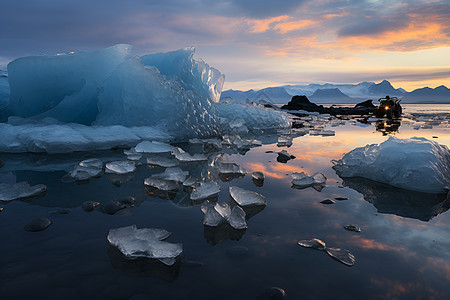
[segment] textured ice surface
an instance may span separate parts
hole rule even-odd
[[[342,263],[349,266],[353,266],[355,262],[355,258],[354,256],[349,250],[337,248],[327,248],[326,251],[330,256]]]
[[[321,250],[325,250],[326,248],[326,244],[322,240],[314,238],[315,239],[307,240],[302,240],[298,242],[298,246],[299,245],[303,247],[316,249]]]
[[[84,180],[86,180],[92,177],[97,177],[101,175],[103,171],[103,162],[99,159],[88,159],[82,161],[69,172],[69,175],[74,179],[79,181]]]
[[[251,174],[253,179],[259,181],[265,180],[264,179],[264,175],[263,173],[259,171],[254,171],[256,172],[252,172],[252,174]]]
[[[135,224],[131,226],[125,227],[110,230],[107,238],[110,244],[117,247],[126,257],[132,259],[142,257],[160,259],[172,259],[177,257],[182,253],[183,249],[182,244],[175,244],[162,241],[170,236],[169,232],[163,229],[159,229],[147,228],[137,229]],[[163,262],[165,263],[170,262],[170,260]],[[176,261],[172,261],[173,264]]]
[[[226,174],[240,174],[244,175],[246,174],[246,170],[237,164],[236,163],[228,162],[220,162],[218,167],[219,173]]]
[[[143,141],[141,142],[135,146],[134,150],[137,152],[142,153],[161,153],[170,152],[175,148],[168,144],[160,142],[154,141]]]
[[[422,138],[416,137],[408,139],[402,139],[392,137],[380,144],[373,144],[357,148],[343,155],[342,159],[335,161],[334,169],[340,177],[361,177],[391,185],[397,187],[410,190],[429,193],[447,193],[450,186],[450,152],[447,146]]]
[[[180,165],[180,162],[176,159],[172,157],[173,158],[169,158],[164,156],[157,155],[155,155],[147,158],[147,164],[163,167],[175,167]]]
[[[218,194],[220,191],[220,187],[217,182],[200,182],[200,185],[194,187],[190,197],[192,201],[193,200],[196,201],[196,200],[205,199],[211,196]]]
[[[206,156],[202,154],[196,154],[192,155],[186,152],[182,149],[178,147],[176,148],[174,148],[171,152],[175,157],[177,159],[182,162],[194,162],[205,161],[208,159],[207,156]]]
[[[241,206],[265,205],[266,205],[266,202],[265,197],[255,192],[247,190],[234,186],[230,186],[229,188],[230,196]]]
[[[209,226],[213,226],[211,227],[217,226],[226,221],[213,206],[207,206],[206,208],[202,208],[206,211],[203,213],[205,213],[203,221],[203,224]]]
[[[214,206],[214,209],[226,220],[228,220],[230,216],[231,212],[231,209],[228,203],[220,202],[222,203],[217,202]]]
[[[324,185],[327,179],[322,173],[316,173],[311,176],[309,176],[304,172],[300,172],[302,173],[293,173],[292,176],[292,184],[297,187],[304,188],[315,185]]]
[[[178,167],[173,167],[169,168],[166,168],[164,172],[158,174],[152,175],[152,178],[159,178],[167,180],[171,180],[180,182],[184,182],[189,174],[189,172],[188,171],[184,171]]]
[[[42,194],[47,190],[47,186],[40,184],[35,185],[31,186],[26,182],[21,182],[13,184],[4,183],[0,183],[0,201],[9,201],[26,198]]]
[[[198,144],[203,146],[204,153],[205,152],[207,152],[218,151],[222,149],[222,145],[221,140],[217,139],[201,139],[195,138],[193,139],[189,139],[189,143],[194,144]]]
[[[156,177],[149,177],[144,180],[144,184],[147,186],[153,187],[160,190],[165,191],[174,191],[178,190],[178,181],[172,180],[168,180]]]
[[[247,228],[246,219],[245,220],[246,215],[243,209],[239,206],[235,206],[231,211],[228,221],[231,226],[236,229],[245,229]]]
[[[103,149],[120,146],[131,147],[144,140],[172,141],[207,136],[218,136],[222,131],[243,131],[285,127],[289,126],[287,113],[261,106],[218,103],[224,79],[221,73],[202,61],[193,59],[194,47],[171,52],[137,56],[129,45],[117,45],[100,51],[52,56],[39,56],[19,58],[8,65],[9,86],[2,88],[6,83],[5,77],[0,77],[2,95],[10,94],[10,108],[6,109],[7,101],[0,100],[0,122],[4,122],[9,116],[8,124],[0,123],[0,152],[40,152],[57,153]],[[210,143],[208,147],[217,147],[218,143]]]
[[[359,227],[355,225],[349,224],[350,225],[345,225],[344,228],[349,231],[360,232],[361,232],[361,231],[360,227]]]
[[[112,161],[114,162],[110,162],[106,163],[105,168],[105,173],[122,174],[126,174],[134,172],[136,169],[135,163],[132,161]]]

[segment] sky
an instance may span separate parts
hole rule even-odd
[[[13,59],[24,56],[87,51],[92,51],[123,43],[133,45],[139,54],[164,52],[191,46],[196,46],[196,59],[202,59],[225,74],[226,78],[224,89],[237,89],[244,90],[291,84],[326,83],[358,83],[364,81],[378,82],[386,78],[397,88],[402,87],[408,91],[426,86],[434,88],[440,85],[450,86],[450,0],[410,0],[406,1],[372,0],[173,0],[0,0],[0,68],[4,68]]]

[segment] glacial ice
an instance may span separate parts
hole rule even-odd
[[[247,206],[260,205],[266,205],[266,202],[265,197],[255,192],[247,190],[235,186],[231,186],[230,185],[229,190],[230,195],[236,203],[243,207]]]
[[[191,200],[197,201],[203,199],[213,196],[219,193],[220,191],[220,187],[217,182],[200,182],[199,186],[194,186],[193,190],[190,196]]]
[[[27,198],[42,194],[47,191],[47,186],[42,184],[38,184],[31,187],[27,182],[17,182],[19,183],[12,184],[4,183],[0,183],[0,201],[9,201]]]
[[[246,219],[245,220],[246,215],[244,211],[241,207],[237,205],[232,209],[228,221],[231,226],[236,229],[245,229],[247,228]]]
[[[156,155],[154,156],[147,157],[147,164],[157,166],[168,168],[171,167],[175,167],[180,165],[180,163],[177,159],[173,158],[169,158],[164,156]]]
[[[135,162],[131,161],[112,161],[114,162],[110,162],[106,163],[105,168],[105,173],[120,174],[126,174],[134,172],[136,168]]]
[[[297,187],[302,188],[304,188],[316,185],[324,185],[327,179],[322,173],[316,173],[311,176],[309,176],[304,172],[298,173],[294,172],[292,175],[292,184]]]
[[[252,172],[252,179],[259,181],[263,181],[264,179],[264,175],[263,173],[259,171],[254,171],[256,172]]]
[[[354,256],[349,250],[337,248],[327,248],[326,251],[328,255],[342,263],[348,266],[353,266],[355,262],[355,258]]]
[[[314,238],[315,239],[307,240],[300,240],[297,244],[303,247],[316,249],[321,250],[325,250],[326,248],[326,244],[322,240]]]
[[[177,191],[178,189],[178,181],[165,179],[156,177],[149,177],[144,180],[144,184],[162,191]]]
[[[164,263],[172,264],[176,261],[169,259],[174,259],[182,253],[183,249],[182,244],[175,244],[162,241],[170,236],[170,232],[163,229],[159,229],[147,228],[137,229],[135,225],[119,228],[109,230],[107,238],[110,244],[116,247],[128,258],[133,259],[145,257],[159,259]]]
[[[170,152],[175,148],[168,144],[160,142],[154,141],[143,141],[141,142],[135,146],[134,150],[139,153],[163,153]]]
[[[414,191],[439,194],[447,193],[450,186],[450,152],[447,146],[423,138],[415,137],[408,139],[403,139],[391,137],[381,144],[373,144],[357,148],[343,155],[342,159],[335,161],[333,167],[338,175],[343,178],[350,177],[361,177],[380,182],[396,187]]]
[[[207,156],[206,156],[202,154],[196,154],[192,155],[186,152],[182,149],[178,147],[174,148],[171,152],[175,157],[175,158],[182,162],[196,162],[205,161],[208,159]]]
[[[87,180],[91,178],[92,177],[96,177],[100,176],[103,172],[103,162],[99,159],[88,159],[82,161],[77,165],[69,172],[69,176],[78,181]]]
[[[129,45],[117,45],[100,51],[49,56],[35,56],[16,59],[8,65],[8,76],[0,76],[0,122],[5,122],[8,118],[8,123],[0,123],[0,151],[7,152],[40,152],[57,153],[103,149],[120,146],[131,147],[144,140],[159,141],[186,141],[190,138],[218,136],[222,133],[230,130],[234,133],[271,128],[289,127],[289,118],[285,112],[261,106],[219,103],[224,77],[221,73],[204,62],[193,58],[195,48],[187,48],[176,51],[138,56]],[[217,147],[218,143],[212,143],[208,146]]]
[[[203,221],[203,224],[209,226],[214,227],[219,225],[224,222],[225,222],[225,220],[213,206],[206,207],[204,214],[205,213]]]
[[[171,168],[166,168],[164,172],[157,174],[152,175],[151,177],[154,178],[158,178],[166,180],[176,181],[180,182],[184,182],[189,174],[189,172],[188,171],[184,171],[178,167],[169,167]]]

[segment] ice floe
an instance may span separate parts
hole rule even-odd
[[[294,172],[293,174],[292,172],[292,183],[295,187],[302,188],[306,188],[311,186],[320,185],[324,185],[326,182],[327,178],[321,173],[316,173],[311,176],[309,176],[304,172],[298,173]]]
[[[243,207],[248,206],[253,206],[253,205],[257,206],[261,205],[265,206],[267,204],[264,196],[258,193],[234,186],[230,186],[229,191],[230,195],[236,203]]]
[[[120,174],[126,174],[134,172],[136,168],[135,162],[131,161],[112,161],[114,162],[110,162],[106,163],[105,168],[105,173]]]
[[[216,182],[200,182],[199,186],[194,186],[192,192],[190,196],[191,200],[196,201],[208,198],[217,195],[220,191],[220,187],[218,183]]]
[[[389,139],[380,144],[373,144],[357,148],[343,155],[342,159],[335,161],[333,167],[338,175],[343,178],[352,177],[360,177],[388,184],[392,186],[414,191],[430,193],[447,193],[450,186],[450,152],[447,146],[441,145],[434,141],[428,140],[424,138],[415,137],[408,139],[402,139],[394,137],[389,137]]]
[[[27,198],[35,196],[42,194],[47,191],[47,186],[42,184],[38,184],[31,187],[27,182],[21,182],[13,184],[4,183],[0,183],[0,201],[9,201]]]

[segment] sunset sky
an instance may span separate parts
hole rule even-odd
[[[224,73],[226,77],[225,89],[253,89],[287,84],[328,83],[354,83],[387,79],[397,88],[402,87],[409,91],[419,87],[445,85],[450,88],[450,5],[448,0],[436,1],[430,0],[394,1],[388,0],[342,1],[320,0],[217,0],[128,0],[76,0],[0,0],[0,68],[4,68],[9,61],[21,56],[97,50],[120,43],[133,44],[139,53],[163,52],[191,46],[197,47],[196,58],[201,58]]]

